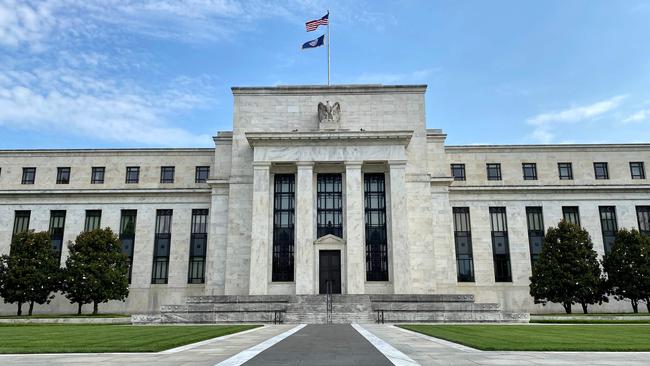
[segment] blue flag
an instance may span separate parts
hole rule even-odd
[[[324,45],[324,39],[325,35],[321,35],[321,36],[313,40],[307,42],[302,45],[302,49],[306,49],[319,47]]]

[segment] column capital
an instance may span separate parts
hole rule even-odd
[[[351,161],[344,161],[346,168],[350,167],[351,168],[361,168],[362,164],[363,166],[363,161],[358,160],[355,160]]]
[[[396,167],[398,168],[401,166],[406,166],[407,162],[406,160],[390,160],[386,162],[392,169],[392,167]]]
[[[314,162],[312,161],[298,161],[294,164],[300,169],[313,168],[314,164]]]

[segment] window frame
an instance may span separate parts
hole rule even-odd
[[[172,231],[173,209],[158,209],[156,212],[156,217],[154,237],[154,248],[152,260],[151,284],[167,284],[169,277],[169,266],[172,240]],[[161,254],[159,245],[164,242],[167,244],[164,252]]]
[[[62,250],[64,243],[65,225],[67,212],[64,210],[51,210],[50,212],[49,231],[52,249],[57,256],[59,264],[61,260]]]
[[[562,214],[563,220],[574,224],[581,227],[580,213],[579,206],[562,206]],[[570,217],[574,214],[577,222],[572,222],[572,220],[566,218]],[[574,210],[575,208],[575,212],[571,212]]]
[[[120,213],[120,217],[119,240],[120,240],[122,253],[127,256],[126,262],[128,267],[128,283],[132,283],[132,272],[134,252],[135,242],[137,227],[137,209],[122,209]],[[128,226],[132,223],[133,228],[129,230]],[[131,248],[124,248],[128,244]],[[132,222],[128,222],[127,220],[131,221],[130,217],[132,217]]]
[[[573,180],[574,178],[572,166],[572,162],[558,162],[558,176],[559,180]],[[567,173],[566,175],[563,175],[563,169],[565,169]]]
[[[14,222],[12,234],[12,238],[17,234],[27,231],[29,231],[30,222],[31,218],[31,210],[14,210]],[[21,230],[19,230],[19,225]]]
[[[502,179],[501,163],[486,163],[486,170],[487,180],[490,181],[501,181]],[[494,170],[497,174],[494,176],[490,174],[491,170]]]
[[[634,162],[629,162],[630,169],[631,179],[639,179],[643,180],[646,179],[644,162],[638,161]],[[638,174],[635,174],[634,169],[637,168],[638,170]]]
[[[454,238],[457,272],[457,282],[475,282],[475,276],[473,256],[473,248],[471,230],[471,222],[470,207],[452,207]],[[461,246],[464,240],[467,246],[466,253],[464,253],[458,248]]]
[[[175,166],[161,166],[160,169],[160,183],[163,184],[173,184],[175,180]],[[171,177],[166,176],[166,174],[171,174]]]
[[[523,180],[538,180],[537,170],[537,166],[536,163],[522,163],[522,172]],[[532,172],[532,175],[527,175],[527,171]]]
[[[57,167],[57,171],[56,184],[68,184],[70,183],[71,173],[71,168],[69,167]]]
[[[102,209],[92,209],[90,210],[86,210],[85,213],[84,232],[92,231],[93,230],[100,229],[101,227]]]
[[[452,163],[454,164],[450,164],[450,170],[454,181],[466,181],[466,168],[464,163]],[[462,173],[459,177],[454,172],[458,171]]]
[[[195,169],[195,183],[206,183],[207,179],[209,179],[210,170],[210,166],[196,166]],[[201,178],[201,173],[205,173],[205,178]]]
[[[606,180],[610,179],[609,176],[608,163],[606,162],[595,162],[593,163],[594,169],[594,176],[596,180]],[[601,169],[603,174],[599,174],[599,169]]]
[[[531,268],[534,268],[535,264],[539,259],[544,240],[545,232],[543,213],[543,206],[527,206],[526,208],[527,230],[529,242],[529,247],[531,264]],[[536,243],[540,244],[537,251]]]
[[[512,264],[509,243],[509,238],[506,207],[489,207],[491,230],[492,247],[495,282],[512,282]],[[498,238],[502,238],[505,246],[503,250],[505,254],[498,254],[496,249]],[[498,226],[504,226],[496,228],[503,229],[505,230],[495,230],[495,221]],[[500,273],[503,269],[507,273]]]
[[[295,208],[296,178],[295,174],[275,174],[273,181],[274,190],[273,193],[274,202],[273,211],[273,231],[272,254],[272,282],[293,282],[295,279],[295,214]]]
[[[618,230],[618,225],[617,221],[616,208],[615,206],[599,206],[599,217],[600,221],[604,252],[606,256],[610,252],[615,240],[616,234]],[[607,214],[611,212],[611,218],[603,217],[603,214]]]
[[[98,167],[91,167],[91,178],[90,183],[93,184],[104,184],[105,182],[105,167],[101,167],[97,166]],[[101,174],[101,179],[97,178],[97,175]]]
[[[365,241],[366,275],[366,281],[373,282],[389,281],[389,256],[387,232],[386,197],[386,177],[385,173],[364,173],[364,207]]]
[[[316,185],[317,197],[316,212],[317,238],[330,234],[343,239],[344,218],[343,213],[343,183],[342,174],[338,173],[318,173],[316,179]],[[327,218],[332,218],[328,223],[322,221],[327,221]]]
[[[637,220],[639,230],[642,234],[650,236],[650,206],[636,206]]]
[[[26,185],[31,185],[35,184],[36,171],[36,167],[23,167],[22,170],[22,175],[21,184]],[[31,174],[31,180],[26,178],[29,177],[30,172]]]
[[[138,184],[139,182],[140,170],[140,166],[127,166],[126,169],[125,180],[125,184]],[[132,177],[132,175],[135,175],[135,178]]]
[[[188,271],[188,284],[201,284],[205,283],[205,268],[207,253],[208,237],[209,215],[209,209],[192,209],[191,225],[190,230],[190,245]],[[199,245],[203,243],[202,253],[197,253],[197,245]]]

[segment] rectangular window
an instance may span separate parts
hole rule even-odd
[[[294,281],[294,233],[295,211],[295,176],[292,174],[276,174],[274,178],[274,216],[273,239],[272,281]]]
[[[632,179],[646,179],[645,174],[644,163],[642,162],[629,162],[630,166],[631,176]]]
[[[579,226],[581,225],[580,222],[579,207],[577,206],[563,206],[562,209],[563,215],[563,219],[566,221]]]
[[[609,179],[608,168],[608,163],[604,162],[596,162],[592,165],[594,165],[595,179]]]
[[[21,184],[34,184],[35,180],[36,168],[34,167],[24,167],[23,170],[22,175],[22,179]]]
[[[511,282],[512,280],[509,247],[509,241],[507,225],[506,208],[504,207],[490,207],[489,210],[490,214],[491,228],[492,243],[495,278],[495,282]]]
[[[599,208],[603,241],[604,248],[605,254],[610,252],[615,240],[617,229],[618,231],[615,206],[600,206]]]
[[[131,166],[126,168],[126,179],[125,183],[130,184],[135,184],[139,183],[139,179],[140,167],[136,166]]]
[[[105,171],[105,167],[92,167],[91,176],[91,184],[103,184],[104,182]]]
[[[559,177],[560,180],[573,180],[573,178],[572,163],[568,162],[564,162],[566,163],[558,163],[558,167]]]
[[[30,221],[31,211],[27,210],[19,210],[15,212],[15,218],[14,222],[13,235],[24,232],[29,230],[29,225]]]
[[[97,229],[99,229],[101,225],[101,214],[102,214],[101,210],[86,210],[86,214],[85,221],[84,231],[91,231]]]
[[[69,184],[70,178],[70,167],[58,167],[57,169],[57,173],[56,184]]]
[[[523,163],[522,165],[523,175],[523,179],[526,180],[537,180],[537,172],[536,163]]]
[[[364,186],[366,242],[366,277],[367,281],[388,281],[388,254],[387,239],[386,216],[385,181],[385,176],[382,172],[377,174],[364,174]]]
[[[486,163],[487,173],[487,179],[490,180],[500,180],[502,179],[501,174],[501,167],[500,163],[488,163],[487,165]]]
[[[340,238],[343,238],[343,221],[342,198],[342,178],[341,174],[317,174],[317,238],[330,234],[334,235]]]
[[[163,166],[161,168],[160,183],[174,183],[175,166]]]
[[[457,266],[457,278],[458,282],[474,282],[474,274],[473,255],[470,218],[470,212],[468,207],[453,207],[454,234]]]
[[[210,168],[209,166],[196,166],[195,177],[195,183],[205,183],[207,180],[209,176]]]
[[[533,267],[539,258],[544,240],[544,228],[542,207],[526,207],[527,222],[531,263]]]
[[[466,179],[465,164],[451,164],[451,172],[453,177],[455,181],[465,181]]]
[[[190,249],[188,283],[204,283],[205,279],[205,266],[207,242],[208,214],[208,209],[192,209],[192,215],[191,228]]]
[[[51,243],[53,251],[60,262],[62,250],[64,233],[66,214],[66,210],[52,210],[50,216],[49,231],[51,239]]]
[[[157,210],[155,230],[154,247],[152,274],[152,284],[166,284],[168,281],[168,270],[170,253],[171,237],[172,210]]]
[[[643,234],[650,236],[650,206],[637,206],[636,208],[637,212],[637,216],[639,228],[639,231]]]
[[[119,236],[122,246],[122,253],[127,256],[128,276],[128,282],[131,283],[132,275],[132,270],[134,250],[134,245],[136,228],[137,210],[121,210],[120,229]]]

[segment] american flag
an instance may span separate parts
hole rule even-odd
[[[319,19],[306,22],[306,31],[308,32],[316,30],[320,25],[328,25],[328,23],[329,11],[326,15]]]

